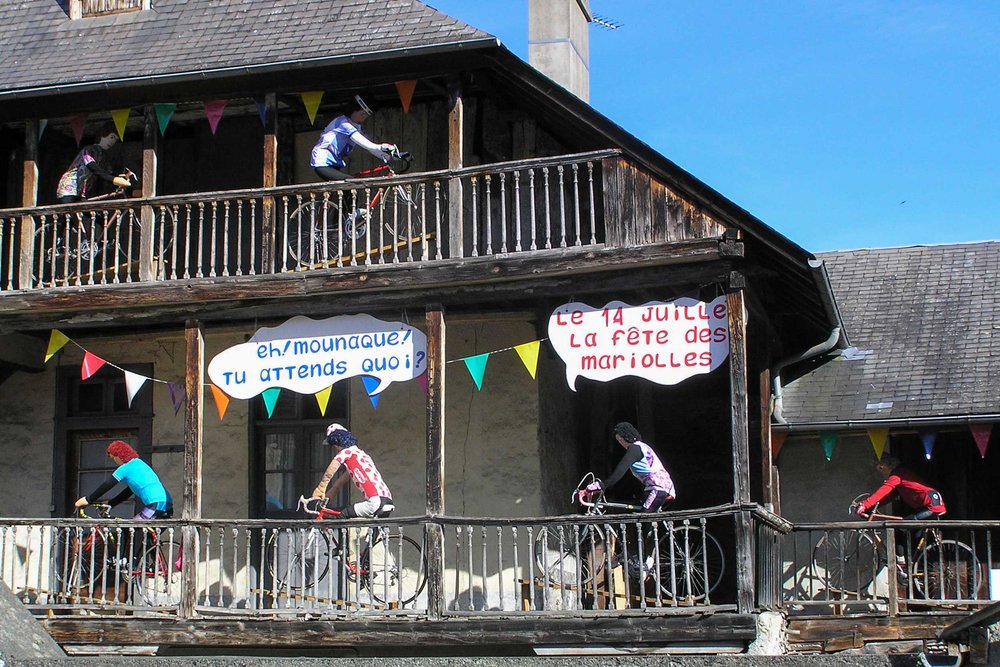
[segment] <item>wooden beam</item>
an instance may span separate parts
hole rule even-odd
[[[770,370],[765,368],[759,377],[759,402],[761,453],[762,495],[762,503],[767,510],[779,514],[777,501],[774,491],[774,475],[773,471],[774,465],[771,448],[770,381]]]
[[[156,193],[156,184],[158,169],[158,152],[159,138],[158,125],[154,105],[146,104],[144,115],[142,165],[141,170],[141,191],[143,198],[155,197]],[[140,214],[139,279],[144,282],[155,280],[158,262],[154,261],[154,249],[157,230],[154,225],[155,211],[151,205],[142,205]],[[165,218],[159,222],[166,223]],[[174,230],[168,232],[173,235]]]
[[[182,518],[186,521],[194,521],[201,518],[203,433],[205,356],[204,347],[204,332],[200,322],[190,319],[185,325],[186,360],[185,369],[185,410],[183,503]],[[189,524],[182,528],[183,553],[182,576],[183,587],[180,603],[180,613],[182,617],[189,618],[194,615],[197,593],[198,536],[196,528]]]
[[[444,514],[445,408],[446,329],[443,308],[439,305],[430,305],[426,312],[427,358],[427,403],[426,420],[427,436],[426,459],[426,514],[431,517]],[[429,524],[427,528],[428,612],[432,619],[440,619],[443,613],[444,593],[444,537],[440,524]]]
[[[277,95],[273,92],[265,94],[264,103],[265,108],[264,119],[263,164],[262,187],[269,188],[276,186],[277,182],[278,162],[277,121]],[[275,264],[275,201],[273,196],[264,196],[262,202],[262,234],[261,243],[262,263],[263,271],[267,273],[273,272]]]
[[[791,643],[821,643],[826,651],[837,651],[863,645],[867,642],[884,641],[901,641],[937,638],[939,632],[960,617],[954,613],[948,614],[926,614],[891,617],[883,616],[867,617],[830,617],[804,619],[788,618],[788,638]]]
[[[38,119],[30,119],[25,122],[24,155],[22,174],[22,207],[33,207],[37,205],[38,170],[37,164],[40,126]],[[22,289],[30,289],[33,285],[32,268],[33,260],[35,229],[34,217],[24,214],[21,218],[21,234],[18,285]]]
[[[463,186],[460,178],[454,177],[449,179],[448,190],[449,257],[458,258],[464,256],[464,233]],[[464,167],[464,106],[461,89],[456,86],[452,91],[451,100],[451,106],[448,117],[448,144],[449,148],[448,161],[448,169],[458,169]]]
[[[733,459],[734,501],[738,504],[750,504],[747,379],[746,360],[746,326],[743,289],[739,289],[727,294],[729,348],[731,424]],[[751,613],[754,603],[753,540],[752,519],[749,512],[743,511],[737,514],[736,528],[737,538],[736,570],[737,578],[737,608],[742,613]]]

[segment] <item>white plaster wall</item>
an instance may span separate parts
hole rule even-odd
[[[0,385],[0,516],[13,517],[50,517],[51,487],[53,456],[52,434],[55,385],[55,373],[50,369],[43,373],[16,373]]]

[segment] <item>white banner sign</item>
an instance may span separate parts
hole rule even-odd
[[[638,376],[663,385],[676,384],[693,375],[709,373],[723,363],[729,352],[727,307],[724,295],[708,303],[685,297],[669,302],[649,302],[639,306],[632,306],[619,301],[610,302],[602,308],[596,308],[580,303],[568,303],[556,309],[549,318],[548,337],[553,347],[566,364],[567,382],[574,391],[577,377],[581,376],[603,382],[626,376]]]
[[[379,384],[370,394],[378,394],[393,382],[410,380],[422,374],[426,368],[426,335],[419,330],[399,322],[385,322],[364,313],[318,320],[297,316],[276,327],[260,329],[248,342],[228,348],[213,358],[207,368],[210,381],[234,399],[249,399],[272,387],[284,388],[304,394],[316,394],[338,381],[355,376],[370,376],[379,379]]]

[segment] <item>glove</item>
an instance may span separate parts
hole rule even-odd
[[[391,156],[399,152],[397,148],[394,144],[389,143],[384,143],[379,146],[383,152]]]
[[[863,504],[860,503],[855,506],[855,514],[859,516],[864,516],[866,515],[866,511],[864,508]]]
[[[598,492],[603,491],[603,484],[599,481],[595,481],[587,485],[586,490],[589,492],[594,492],[594,493]]]
[[[129,187],[131,184],[128,178],[121,176],[117,176],[113,178],[113,184],[118,187],[125,188]]]
[[[74,504],[74,508],[80,508],[89,505],[89,503],[85,496],[78,499]]]

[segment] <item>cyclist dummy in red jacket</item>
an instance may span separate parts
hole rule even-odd
[[[365,495],[365,500],[343,509],[343,517],[386,517],[395,509],[392,500],[391,493],[370,456],[359,447],[355,436],[342,425],[334,423],[329,425],[325,442],[337,451],[315,490],[311,494],[313,498],[323,498],[328,495],[335,496],[342,485],[350,478],[358,489]],[[342,466],[348,471],[336,479],[328,492],[328,486]]]
[[[870,512],[875,505],[890,497],[894,493],[908,506],[916,512],[903,518],[911,520],[922,520],[941,517],[946,513],[946,508],[940,492],[927,485],[915,472],[901,466],[899,460],[892,456],[885,456],[875,464],[876,470],[885,478],[885,482],[870,496],[856,507],[857,514],[864,515]]]

